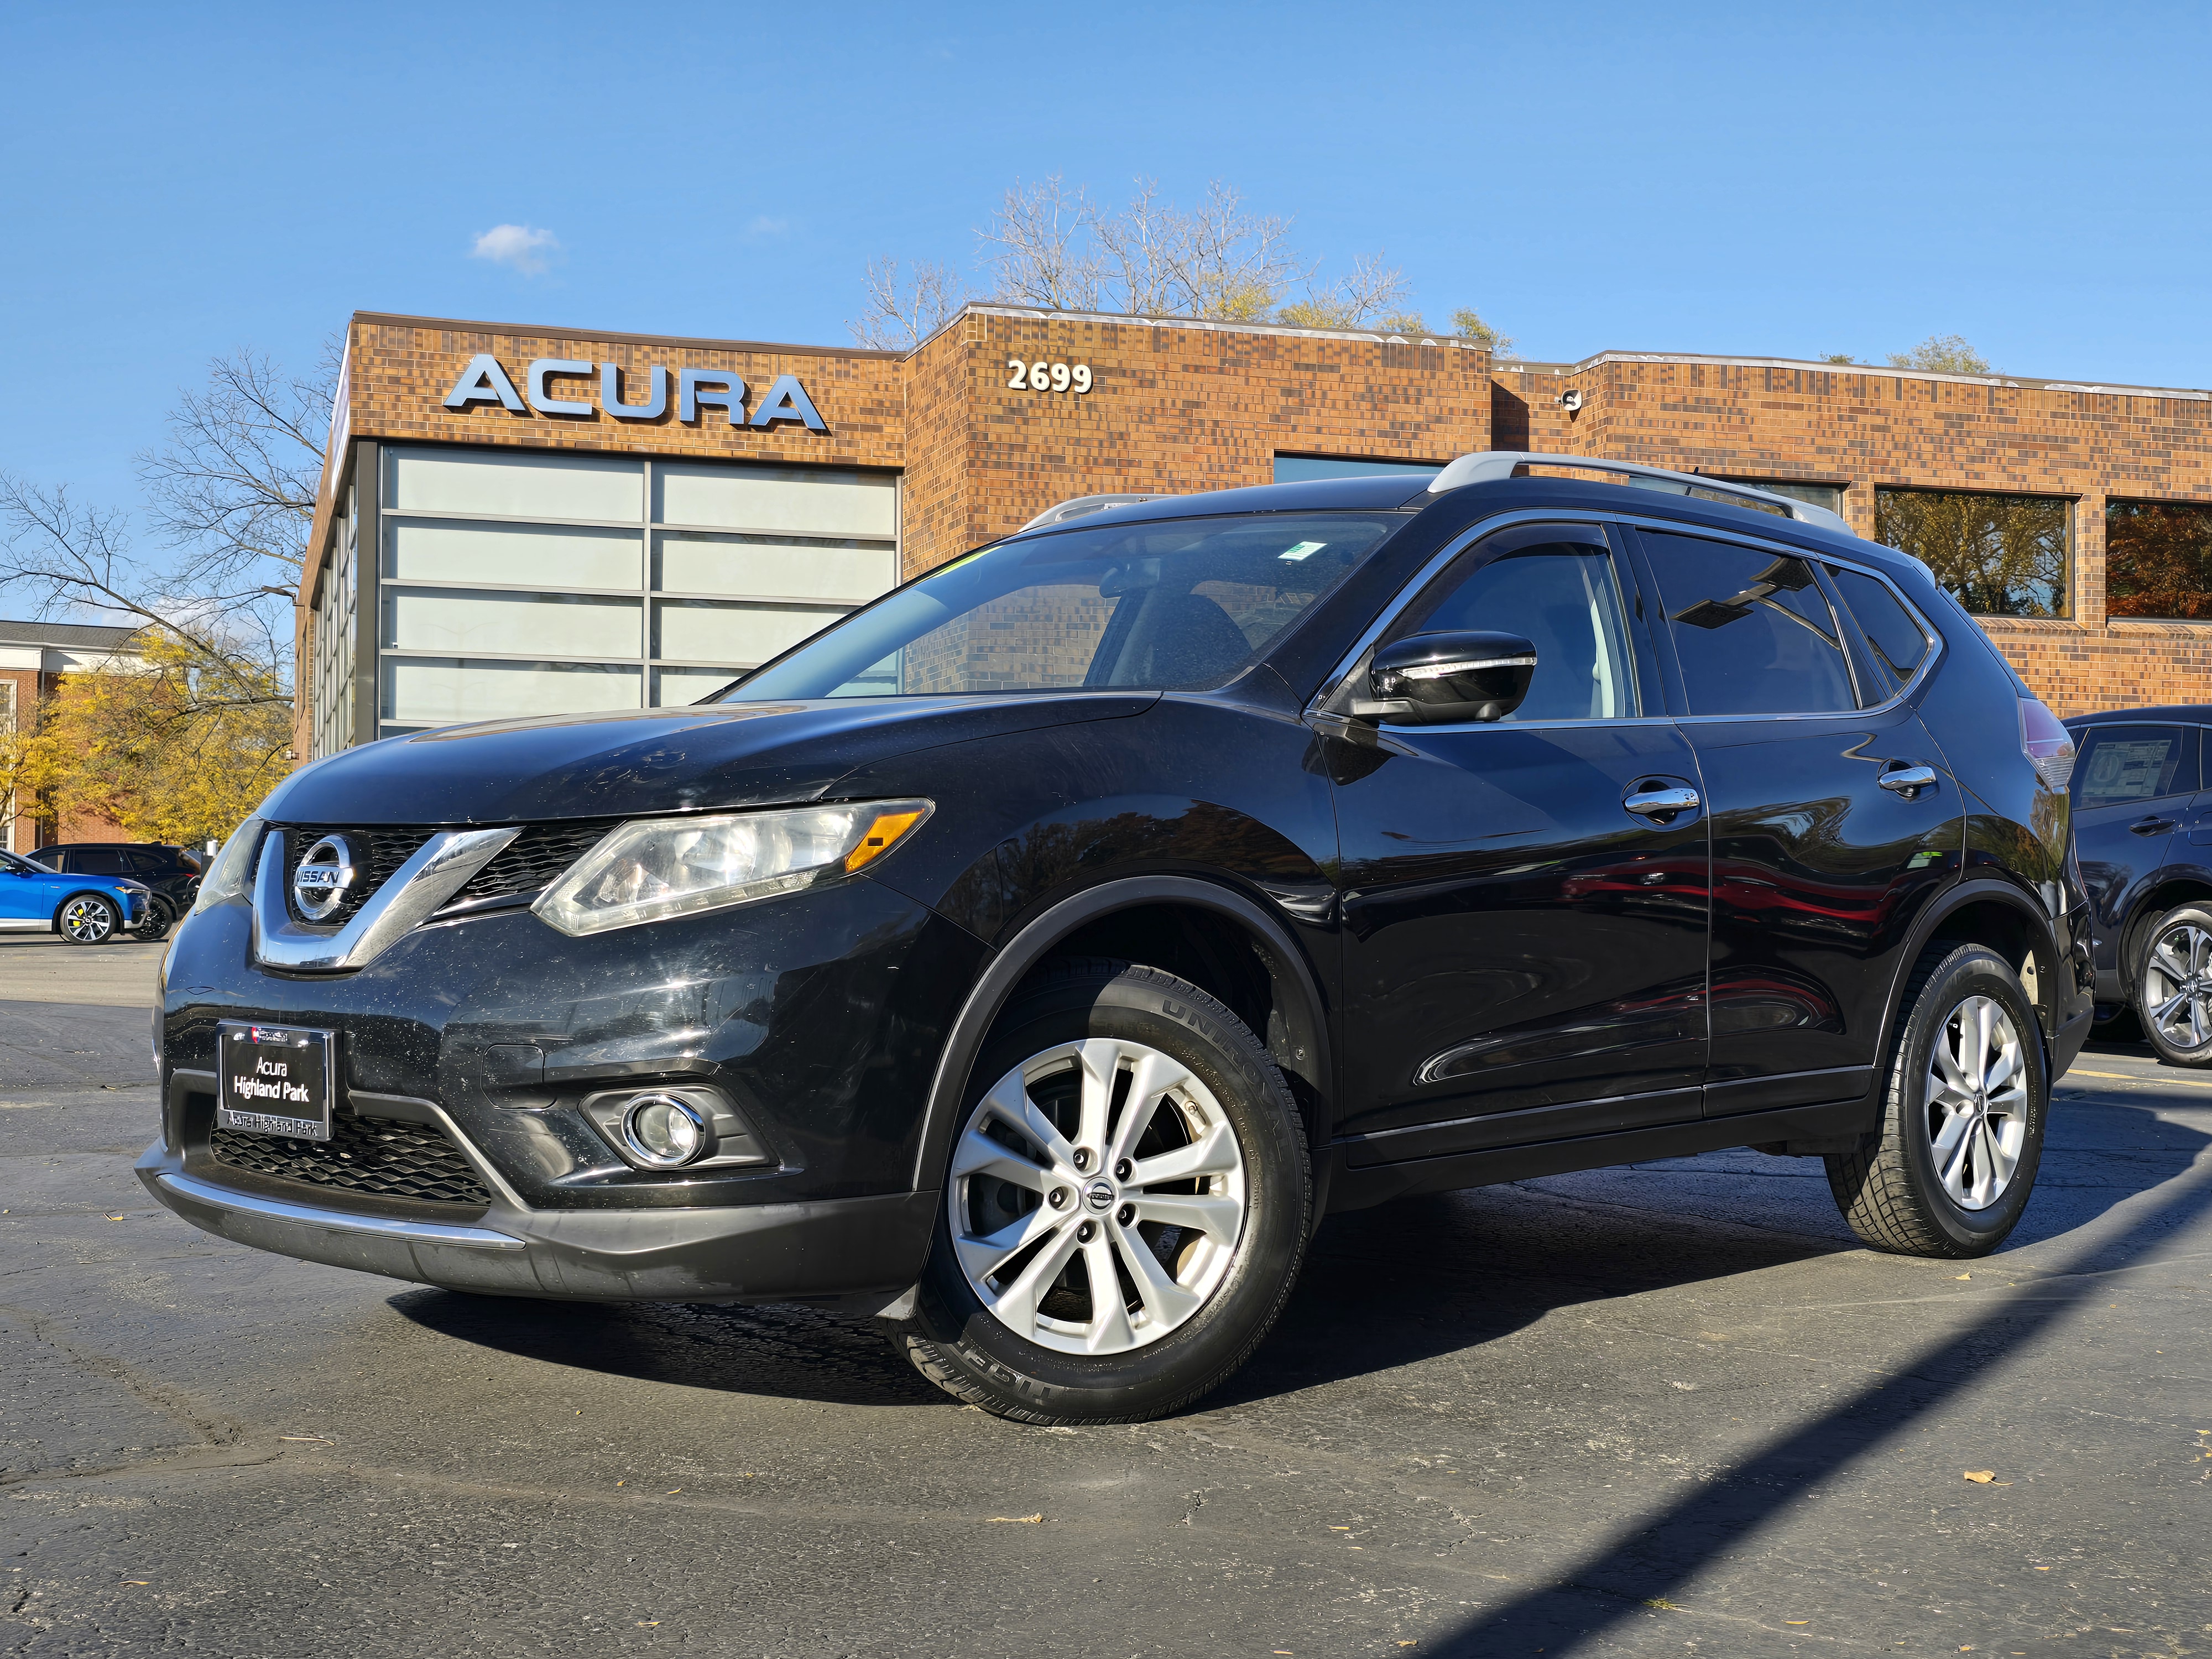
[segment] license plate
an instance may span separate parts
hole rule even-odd
[[[217,1123],[222,1127],[313,1140],[329,1140],[335,1078],[335,1033],[326,1030],[225,1022],[220,1024]]]

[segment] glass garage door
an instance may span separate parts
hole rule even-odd
[[[894,474],[465,448],[389,448],[386,453],[378,592],[380,734],[516,715],[594,712],[691,703],[896,584],[898,568],[898,481]]]

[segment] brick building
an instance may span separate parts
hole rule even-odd
[[[131,628],[0,620],[0,738],[34,730],[41,710],[64,676],[136,661],[127,648],[138,630]],[[50,805],[10,795],[0,796],[0,846],[11,852],[27,853],[57,840],[123,838],[118,827],[104,818],[72,815],[58,820]]]
[[[2030,683],[2061,712],[2212,697],[2212,393],[1759,359],[1607,351],[1571,365],[1503,361],[1458,340],[1028,310],[977,303],[911,353],[593,333],[362,313],[354,318],[300,611],[300,752],[304,758],[392,732],[506,714],[684,703],[908,576],[1013,529],[1058,499],[1105,491],[1180,493],[1364,470],[1431,470],[1460,453],[1496,447],[1634,460],[1765,484],[1834,507],[1861,533],[1908,548],[1960,592]]]

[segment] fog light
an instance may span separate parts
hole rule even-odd
[[[640,1161],[653,1167],[676,1167],[692,1162],[708,1150],[713,1140],[707,1116],[690,1103],[674,1095],[653,1093],[638,1096],[625,1106],[621,1121],[623,1139]]]

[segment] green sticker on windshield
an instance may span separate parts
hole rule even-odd
[[[1300,562],[1323,548],[1327,544],[1322,542],[1304,541],[1296,544],[1279,556],[1282,561]]]

